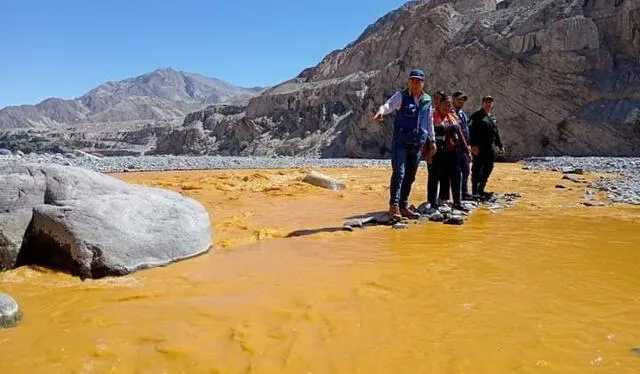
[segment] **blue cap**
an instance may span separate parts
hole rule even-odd
[[[425,78],[425,74],[422,70],[418,69],[415,69],[411,71],[409,78],[414,78],[422,80],[426,79]]]

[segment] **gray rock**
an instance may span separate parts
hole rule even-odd
[[[436,212],[429,215],[429,220],[435,222],[441,222],[444,220],[444,216],[443,214],[439,212]]]
[[[560,189],[566,189],[567,187],[563,185],[559,184],[555,185],[555,188]]]
[[[304,177],[302,181],[316,186],[332,190],[342,190],[346,187],[343,183],[335,179],[314,171],[311,171]]]
[[[346,227],[363,227],[364,224],[362,219],[356,218],[352,219],[350,219],[344,222],[343,226]]]
[[[397,222],[399,223],[395,223],[392,227],[394,229],[407,229],[408,227],[408,225],[407,224],[402,222]]]
[[[10,151],[10,150],[2,148],[0,148],[0,156],[10,156],[14,154]]]
[[[22,316],[18,303],[10,296],[6,294],[0,292],[0,328],[8,328],[16,326],[21,320]]]
[[[523,196],[521,193],[513,192],[509,193],[505,193],[504,196],[504,197],[508,198],[517,199],[524,197]]]
[[[562,178],[564,180],[569,180],[575,183],[586,183],[588,182],[584,179],[572,174],[564,174]]]
[[[446,205],[438,207],[438,211],[443,214],[451,213],[452,212],[452,208]]]
[[[429,212],[430,207],[428,203],[426,202],[424,202],[420,204],[416,210],[416,211],[422,215],[425,215],[430,214],[433,212]],[[435,210],[436,209],[432,210],[435,211]]]
[[[456,225],[460,225],[464,224],[464,218],[458,215],[452,215],[447,217],[443,220],[444,225],[445,224]]]
[[[212,240],[209,216],[203,206],[196,201],[172,191],[149,187],[130,185],[118,179],[83,169],[56,165],[23,164],[0,166],[0,177],[6,182],[0,185],[0,211],[4,212],[0,234],[4,245],[0,245],[0,257],[3,269],[30,264],[38,264],[66,271],[84,278],[97,278],[105,276],[128,274],[140,269],[164,265],[209,251]]]
[[[385,213],[380,213],[373,216],[373,218],[371,222],[379,224],[387,224],[391,222],[393,220],[388,212],[383,212]]]
[[[590,207],[599,206],[604,206],[605,204],[603,202],[590,200],[588,201],[582,202],[582,205]]]
[[[565,167],[561,169],[563,174],[576,174],[583,175],[584,173],[583,169],[581,168],[567,167]]]

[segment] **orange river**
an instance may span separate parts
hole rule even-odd
[[[640,206],[579,207],[584,191],[579,185],[560,180],[560,173],[523,170],[519,164],[498,164],[489,185],[493,191],[523,193],[515,207],[495,214],[485,209],[474,212],[462,227],[432,223],[412,224],[403,231],[380,225],[349,232],[337,230],[348,217],[387,209],[389,169],[325,169],[319,171],[347,182],[344,191],[327,191],[299,181],[311,169],[156,172],[114,174],[129,182],[173,189],[198,200],[210,211],[215,247],[207,254],[164,267],[145,270],[123,277],[82,281],[68,275],[37,267],[24,267],[0,274],[0,290],[14,296],[23,309],[24,319],[17,328],[0,330],[0,374],[62,373],[442,373],[640,373],[640,356],[634,349],[640,348]],[[412,203],[424,201],[426,172],[421,168],[412,196]],[[305,235],[287,238],[287,234],[299,230]],[[571,188],[561,190],[553,187],[561,182]]]

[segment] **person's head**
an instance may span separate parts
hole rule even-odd
[[[492,96],[488,95],[482,98],[482,109],[487,113],[491,113],[493,109],[494,104],[494,100]]]
[[[467,100],[467,95],[462,91],[459,90],[453,93],[453,107],[458,110],[463,108],[464,105]]]
[[[421,70],[417,69],[413,69],[410,73],[408,80],[408,89],[413,95],[417,95],[422,93],[424,86],[425,73]]]
[[[442,91],[436,91],[433,96],[433,98],[434,108],[438,108],[439,105],[442,97],[447,95]]]
[[[443,94],[440,98],[439,104],[436,108],[438,112],[441,116],[444,116],[451,112],[452,106],[452,101],[451,97],[445,94]]]

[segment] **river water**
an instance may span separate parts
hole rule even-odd
[[[80,281],[70,276],[40,268],[21,268],[0,274],[0,290],[15,296],[26,314],[20,327],[0,331],[0,373],[518,373],[640,373],[640,357],[632,349],[640,346],[640,209],[636,207],[580,207],[575,204],[583,194],[581,189],[554,190],[559,173],[522,171],[517,165],[499,164],[492,181],[494,190],[521,192],[524,196],[514,208],[495,214],[485,210],[475,212],[463,227],[431,223],[411,225],[406,231],[374,226],[353,232],[335,231],[348,216],[386,208],[388,169],[324,171],[348,182],[347,190],[339,192],[316,189],[296,180],[306,171],[227,171],[117,174],[128,181],[176,189],[201,201],[212,214],[216,250],[199,257],[120,278]],[[423,174],[412,196],[417,203],[424,195]],[[287,232],[308,228],[307,235],[286,239]]]

